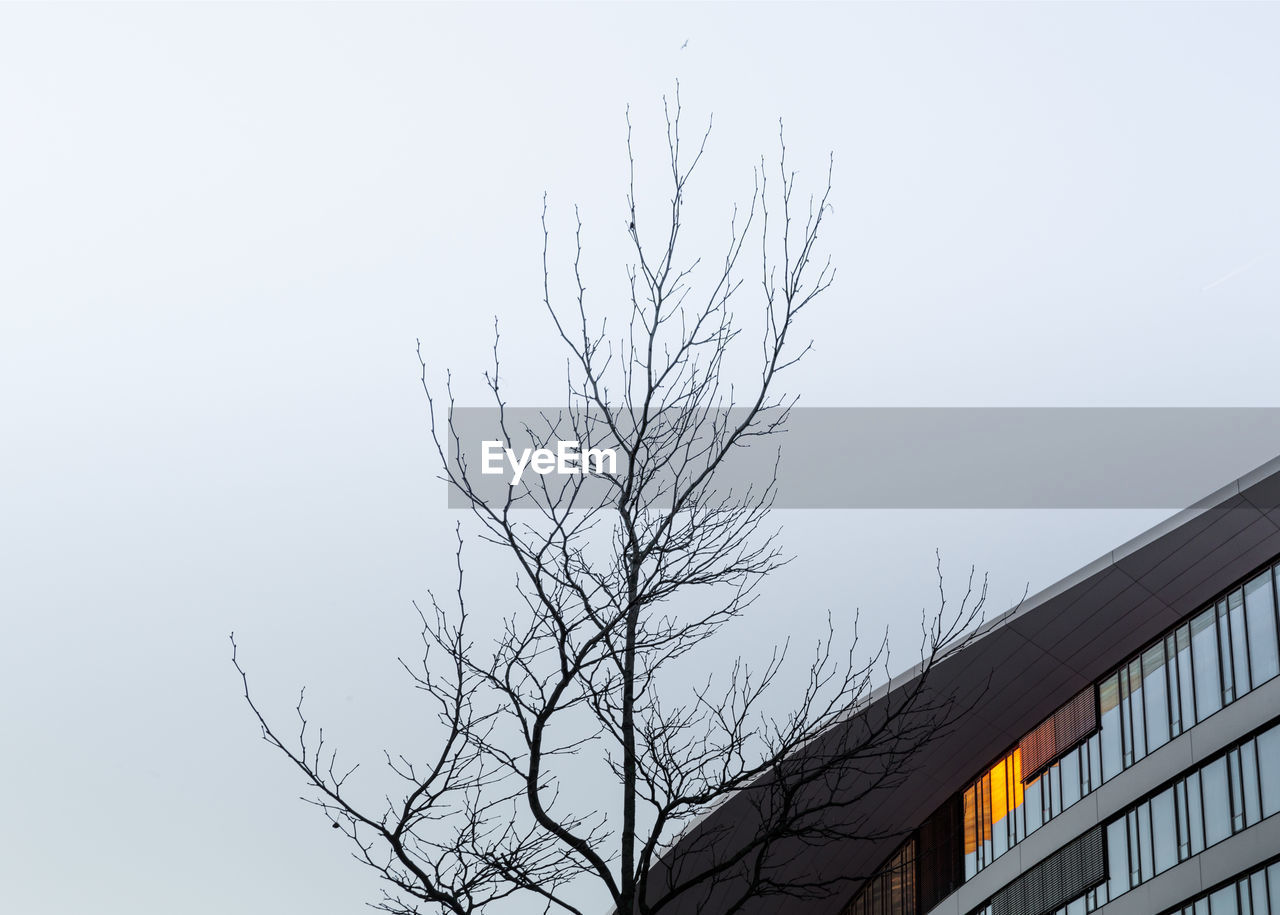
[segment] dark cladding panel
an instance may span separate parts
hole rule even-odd
[[[1106,859],[1103,827],[1098,825],[1031,869],[991,898],[992,915],[1048,915],[1102,883],[1106,878]]]
[[[1049,764],[1085,739],[1097,729],[1097,706],[1094,687],[1090,685],[1019,741],[1021,757],[1021,771],[1024,782],[1032,780]]]

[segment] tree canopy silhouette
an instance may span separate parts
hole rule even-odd
[[[769,519],[778,474],[743,489],[716,485],[738,448],[765,443],[783,430],[796,396],[782,393],[780,379],[812,346],[797,330],[802,314],[831,287],[836,271],[818,245],[830,209],[831,163],[814,194],[800,196],[780,129],[778,163],[757,166],[749,201],[729,214],[727,243],[712,257],[688,256],[682,247],[688,184],[706,153],[711,127],[686,141],[678,95],[664,106],[670,201],[658,225],[639,218],[630,114],[626,142],[630,177],[624,221],[632,250],[627,317],[617,335],[591,313],[583,281],[581,220],[570,270],[577,294],[562,302],[552,292],[546,201],[543,210],[543,298],[551,333],[569,360],[566,407],[533,423],[508,406],[495,337],[494,362],[484,375],[503,439],[617,448],[618,467],[597,476],[541,475],[494,498],[468,464],[451,387],[435,393],[422,363],[433,440],[447,482],[477,523],[478,538],[515,564],[518,600],[492,645],[473,644],[463,560],[464,530],[458,526],[457,577],[451,597],[421,607],[423,654],[403,667],[442,723],[438,747],[427,759],[384,755],[398,788],[372,807],[355,800],[349,788],[353,773],[309,726],[300,700],[296,737],[269,722],[252,695],[232,637],[234,662],[264,738],[300,770],[320,808],[385,882],[380,908],[393,913],[530,911],[582,912],[584,883],[603,889],[616,912],[653,915],[710,903],[727,915],[759,895],[814,895],[849,889],[841,880],[796,881],[779,875],[798,849],[839,829],[833,809],[884,789],[951,717],[950,702],[928,690],[929,672],[966,634],[982,609],[986,585],[971,589],[958,607],[923,616],[918,674],[893,702],[868,704],[888,660],[883,638],[867,652],[841,642],[829,626],[783,716],[768,714],[763,697],[778,685],[788,651],[782,645],[758,669],[717,649],[716,634],[755,603],[761,583],[788,560]],[[749,379],[730,379],[725,357],[748,340],[736,318],[744,313],[755,318],[756,367]],[[576,793],[572,767],[587,757],[609,776],[606,806]],[[735,797],[753,813],[728,828],[693,825]],[[674,666],[696,657],[706,679],[669,676]],[[758,256],[754,280],[746,281],[744,263]]]

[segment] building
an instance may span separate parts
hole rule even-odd
[[[796,878],[849,874],[848,891],[819,898],[766,897],[746,903],[744,915],[1244,915],[1280,915],[1280,467],[1280,460],[1257,470],[985,625],[978,638],[935,669],[936,687],[975,698],[948,732],[930,742],[891,793],[870,794],[855,811],[864,835],[885,834],[882,840],[833,839],[786,859]],[[729,802],[708,820],[722,825],[744,815],[744,804]],[[698,911],[716,915],[716,892],[707,893]],[[908,673],[874,699],[871,709],[912,677]]]

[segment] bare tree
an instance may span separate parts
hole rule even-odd
[[[886,645],[856,653],[856,631],[843,649],[830,625],[786,714],[769,715],[764,697],[782,679],[785,645],[757,670],[740,660],[682,690],[688,677],[664,680],[663,670],[716,654],[714,635],[753,604],[763,580],[787,561],[768,522],[777,475],[737,490],[716,485],[737,450],[780,433],[796,400],[779,394],[779,377],[809,350],[795,330],[802,312],[831,286],[836,270],[816,250],[829,207],[830,161],[821,191],[800,205],[782,141],[777,171],[758,166],[749,204],[732,213],[725,250],[711,269],[681,253],[687,185],[704,154],[711,128],[685,145],[678,95],[665,111],[671,206],[653,228],[639,219],[630,117],[627,121],[630,315],[616,338],[590,317],[582,275],[580,219],[571,274],[577,293],[564,305],[553,296],[545,199],[543,214],[544,304],[569,361],[567,406],[536,428],[509,409],[500,382],[496,334],[493,367],[485,374],[503,439],[575,440],[586,449],[608,444],[620,452],[619,466],[598,476],[545,476],[494,499],[478,485],[456,424],[452,389],[441,404],[422,375],[443,474],[477,520],[480,539],[496,546],[515,564],[520,611],[507,616],[497,642],[484,651],[469,640],[459,526],[456,591],[448,606],[432,597],[422,616],[423,657],[405,669],[436,709],[443,728],[439,750],[428,760],[385,755],[402,788],[372,807],[353,800],[336,753],[310,732],[299,700],[296,739],[270,724],[253,700],[233,642],[233,659],[265,739],[302,771],[318,805],[389,885],[379,908],[393,913],[476,912],[521,897],[547,911],[580,912],[583,882],[603,888],[617,913],[658,913],[704,906],[729,914],[761,894],[820,895],[848,888],[837,879],[798,880],[779,876],[799,849],[858,827],[842,814],[871,792],[887,790],[952,715],[951,701],[929,690],[929,672],[963,639],[983,607],[985,584],[923,619],[917,675],[883,701],[869,702],[887,663]],[[760,331],[757,372],[746,384],[730,384],[725,361],[741,333],[734,311],[754,286]],[[609,801],[582,809],[567,774],[588,759],[608,773]],[[753,238],[760,243],[760,283],[744,284],[739,265]],[[731,800],[750,813],[727,824],[706,814]]]

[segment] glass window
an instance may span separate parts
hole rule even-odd
[[[1129,890],[1129,872],[1126,818],[1120,818],[1106,825],[1106,834],[1109,876],[1108,885],[1108,896],[1113,899]]]
[[[907,841],[887,865],[880,879],[882,883],[881,895],[884,901],[884,910],[872,910],[872,915],[913,915],[915,908],[914,874],[915,870],[915,844],[913,839]]]
[[[1222,707],[1222,688],[1218,660],[1218,642],[1216,630],[1214,608],[1208,608],[1190,621],[1190,635],[1193,660],[1195,702],[1197,715],[1196,720],[1201,721]]]
[[[1228,886],[1218,888],[1183,903],[1175,911],[1180,915],[1280,915],[1280,890],[1280,863],[1263,866],[1232,880]],[[1104,890],[1107,884],[1101,884]]]
[[[964,851],[965,873],[966,879],[972,878],[977,872],[977,844],[976,786],[972,786],[964,792],[963,799],[964,821]]]
[[[1200,777],[1198,772],[1193,772],[1186,780],[1189,824],[1190,855],[1197,855],[1205,848],[1204,810],[1200,784]]]
[[[1025,802],[1022,767],[1021,762],[1021,750],[1015,748],[1007,758],[1008,794],[1008,802],[1010,809],[1008,824],[1011,845],[1019,841],[1026,835],[1018,831],[1018,818],[1012,815],[1014,811],[1020,811]]]
[[[1043,823],[1043,800],[1042,787],[1043,777],[1039,777],[1025,786],[1023,808],[1025,812],[1025,828],[1028,835],[1038,829]]]
[[[1232,827],[1233,833],[1241,830],[1245,827],[1243,789],[1241,774],[1241,754],[1238,748],[1230,751],[1226,759],[1228,776],[1231,792],[1232,816]]]
[[[1127,834],[1129,859],[1129,884],[1132,888],[1141,882],[1140,840],[1138,832],[1137,811],[1130,811],[1125,818]]]
[[[1174,791],[1170,787],[1150,801],[1152,834],[1154,843],[1154,871],[1160,873],[1176,864],[1178,860],[1177,837],[1177,829],[1174,811]]]
[[[1174,638],[1177,654],[1177,663],[1180,704],[1181,728],[1185,730],[1193,725],[1196,721],[1194,698],[1194,683],[1191,664],[1190,625],[1184,624],[1175,631]]]
[[[1007,817],[1012,805],[1008,771],[1009,767],[1007,757],[998,763],[990,771],[989,775],[991,788],[992,858],[1000,857],[1008,848],[1008,826]]]
[[[979,866],[985,866],[993,860],[992,847],[991,788],[991,776],[989,772],[978,782],[979,847]]]
[[[1280,915],[1280,911],[1271,914],[1267,899],[1267,885],[1265,871],[1258,871],[1251,875],[1249,880],[1250,886],[1250,893],[1254,915]]]
[[[1190,854],[1190,825],[1188,816],[1187,795],[1187,786],[1185,780],[1174,786],[1176,804],[1178,839],[1178,860],[1186,859]]]
[[[1096,732],[1087,742],[1089,765],[1088,791],[1096,790],[1102,784],[1102,774],[1100,754],[1100,737]]]
[[[1171,738],[1179,735],[1182,731],[1180,701],[1180,693],[1175,634],[1171,633],[1164,638],[1164,652],[1166,660],[1166,674],[1168,685],[1168,690],[1170,733]]]
[[[1103,681],[1099,687],[1100,731],[1102,771],[1104,781],[1110,779],[1120,772],[1122,767],[1121,753],[1118,674],[1114,674]]]
[[[1249,657],[1254,685],[1259,685],[1280,673],[1280,655],[1278,649],[1275,611],[1270,570],[1244,585],[1245,612],[1247,617]]]
[[[1064,809],[1077,802],[1081,798],[1080,783],[1080,750],[1075,750],[1063,757],[1059,766],[1061,774],[1062,792],[1062,805]]]
[[[1261,820],[1258,763],[1256,753],[1256,741],[1250,741],[1240,748],[1241,775],[1244,821],[1246,826],[1250,826]]]
[[[1169,738],[1169,713],[1167,688],[1165,672],[1166,664],[1164,642],[1159,642],[1142,653],[1141,663],[1148,749],[1152,751],[1167,742]]]
[[[1153,841],[1150,804],[1144,804],[1135,811],[1138,829],[1138,855],[1140,866],[1140,881],[1144,882],[1151,879],[1154,875]]]
[[[1142,670],[1141,657],[1132,659],[1128,667],[1127,676],[1122,678],[1122,699],[1126,686],[1129,692],[1128,702],[1122,705],[1122,716],[1128,712],[1129,722],[1125,730],[1125,737],[1130,742],[1126,749],[1126,764],[1130,764],[1146,756],[1147,749],[1144,720]]]
[[[1232,835],[1231,820],[1231,804],[1226,762],[1226,758],[1220,758],[1200,770],[1200,776],[1205,822],[1205,846],[1210,846]]]
[[[1280,812],[1280,727],[1274,727],[1259,736],[1256,741],[1261,793],[1261,810],[1263,818]],[[1280,907],[1275,914],[1280,915]]]
[[[1250,677],[1248,657],[1248,640],[1245,630],[1245,616],[1243,590],[1239,589],[1230,594],[1227,600],[1231,637],[1234,677],[1236,696],[1242,695],[1250,690],[1252,681]]]
[[[1222,683],[1222,701],[1224,705],[1234,701],[1236,694],[1232,660],[1231,643],[1226,601],[1218,601],[1216,611],[1220,658],[1221,663],[1220,668]]]
[[[917,892],[916,887],[916,875],[917,871],[915,859],[915,841],[911,840],[904,852],[904,915],[915,915]]]
[[[1214,892],[1209,898],[1211,915],[1239,915],[1236,903],[1236,890],[1234,884]]]

